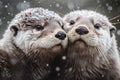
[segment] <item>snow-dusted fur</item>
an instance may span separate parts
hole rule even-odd
[[[9,25],[3,36],[3,38],[0,42],[0,49],[6,52],[9,57],[9,61],[11,65],[16,66],[18,71],[15,70],[15,72],[19,72],[12,75],[14,77],[19,75],[19,78],[15,79],[16,80],[21,80],[20,76],[18,73],[23,70],[23,73],[21,74],[28,76],[25,78],[24,76],[22,80],[31,80],[29,79],[36,80],[40,80],[47,76],[49,72],[49,63],[53,60],[55,56],[59,55],[66,48],[67,42],[67,37],[63,40],[61,40],[55,37],[55,36],[58,32],[62,32],[65,34],[66,34],[64,30],[62,29],[63,23],[62,19],[59,15],[52,11],[46,10],[48,9],[38,8],[32,8],[21,12],[15,16]],[[25,72],[23,68],[24,67],[20,68],[19,67],[20,64],[25,65]],[[36,28],[40,26],[41,26],[44,28],[39,30],[39,27],[38,29]],[[26,74],[23,74],[24,73]]]
[[[79,11],[74,11],[67,14],[63,17],[63,19],[66,23],[64,27],[68,35],[69,39],[69,45],[67,53],[67,61],[63,70],[63,73],[61,74],[62,80],[120,80],[120,58],[118,52],[115,36],[114,34],[115,28],[109,21],[107,17],[101,14],[94,11],[86,10],[80,10],[82,11],[77,10]],[[84,28],[88,30],[88,33],[81,35],[76,32],[76,28],[77,29],[81,27],[86,27]],[[97,27],[93,25],[97,24],[95,23],[99,24]]]

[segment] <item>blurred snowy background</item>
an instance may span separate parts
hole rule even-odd
[[[120,22],[120,17],[116,17],[115,16],[119,16],[120,14],[120,0],[0,0],[0,38],[2,38],[2,33],[3,35],[4,31],[7,27],[7,26],[13,17],[22,10],[24,10],[28,8],[37,7],[41,7],[49,9],[54,11],[58,13],[62,16],[66,13],[67,13],[74,10],[83,9],[87,9],[94,10],[101,13],[105,15],[111,19],[113,18],[112,22],[111,20],[112,23],[116,23],[115,26],[117,27],[117,31],[116,33],[119,45],[120,47],[120,27],[119,27],[120,25],[119,20]],[[114,20],[114,17],[116,18]]]

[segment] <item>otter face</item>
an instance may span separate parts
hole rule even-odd
[[[94,47],[102,45],[103,46],[107,46],[107,48],[111,47],[112,41],[113,40],[115,39],[114,36],[113,32],[115,31],[115,27],[110,23],[106,17],[100,14],[93,11],[83,10],[79,11],[75,11],[68,14],[63,18],[66,23],[66,26],[65,24],[64,28],[68,34],[69,40],[72,43],[76,43],[77,41],[77,45],[82,42],[86,45],[88,46],[92,46]]]
[[[36,52],[40,53],[41,51],[41,54],[44,49],[44,52],[52,53],[62,51],[62,49],[66,48],[67,42],[67,37],[65,31],[62,29],[63,23],[61,18],[53,17],[54,16],[58,16],[57,14],[55,15],[51,12],[47,10],[43,10],[42,9],[43,13],[40,12],[42,11],[38,9],[37,8],[35,12],[33,9],[20,13],[17,17],[16,15],[16,18],[14,19],[22,17],[21,18],[20,20],[19,18],[19,21],[12,20],[14,21],[10,23],[15,23],[11,25],[10,26],[10,30],[12,31],[13,35],[13,40],[16,46],[23,50],[26,53],[31,52],[29,51],[36,53]],[[49,16],[47,17],[46,17],[47,15]],[[46,12],[47,14],[45,14]],[[50,16],[49,15],[50,14],[51,14]],[[43,14],[45,15],[42,15]],[[52,18],[51,16],[52,15]]]

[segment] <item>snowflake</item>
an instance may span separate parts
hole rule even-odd
[[[56,69],[55,69],[57,72],[60,71],[60,67],[56,67]]]

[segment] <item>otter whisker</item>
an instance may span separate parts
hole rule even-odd
[[[109,21],[115,20],[115,19],[120,17],[120,15],[114,17],[108,20],[111,20]]]
[[[114,22],[116,23],[111,23],[114,25],[120,24],[120,22]]]

